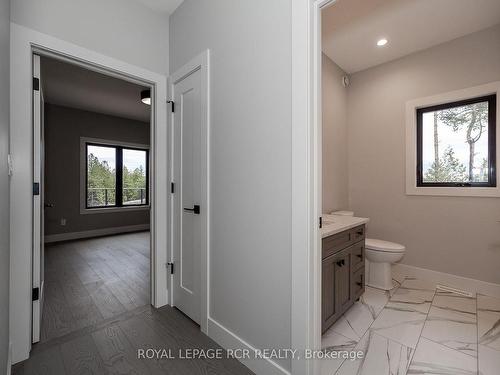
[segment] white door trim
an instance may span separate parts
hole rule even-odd
[[[321,9],[337,0],[293,0],[292,5],[292,286],[291,327],[292,347],[300,349],[321,349],[321,239],[319,227],[319,218],[322,214],[321,189],[321,80]],[[292,375],[311,375],[320,373],[319,361],[294,360],[292,364]]]
[[[168,217],[166,208],[168,203],[167,176],[168,155],[167,148],[168,143],[166,95],[167,89],[165,76],[92,51],[73,44],[16,24],[11,22],[11,70],[10,93],[11,98],[10,145],[14,168],[11,184],[10,231],[11,242],[10,273],[10,330],[12,345],[12,359],[14,363],[27,359],[31,348],[31,265],[33,208],[32,203],[33,162],[32,95],[32,55],[35,50],[39,54],[48,54],[78,62],[88,68],[135,82],[151,85],[154,97],[151,132],[153,161],[151,168],[154,179],[151,184],[153,205],[151,215],[152,241],[152,301],[155,308],[167,304],[168,298],[166,282],[167,276],[165,265],[167,257],[167,240]]]
[[[33,141],[33,181],[38,183],[39,195],[33,194],[33,234],[32,271],[32,288],[38,288],[39,292],[38,299],[32,302],[32,342],[35,343],[40,341],[42,302],[40,294],[41,290],[41,271],[40,257],[42,249],[41,245],[43,240],[42,221],[35,218],[41,219],[42,211],[42,202],[43,192],[41,160],[41,147],[42,119],[41,98],[42,86],[41,88],[40,56],[33,54],[33,77],[39,80],[40,84],[37,91],[33,87],[33,110],[33,139],[40,142]]]
[[[169,77],[168,81],[169,99],[173,100],[173,91],[174,85],[188,75],[198,70],[201,72],[201,84],[202,122],[201,126],[202,130],[202,147],[201,154],[206,155],[206,159],[202,166],[202,195],[200,201],[201,209],[205,208],[201,219],[205,221],[202,225],[201,244],[201,273],[200,277],[201,285],[200,291],[201,299],[201,322],[200,327],[202,332],[208,335],[209,303],[209,287],[210,275],[209,271],[210,241],[209,235],[210,231],[210,190],[209,192],[210,180],[210,79],[209,75],[210,51],[207,49],[187,63]],[[174,207],[173,201],[175,193],[170,195],[169,214],[170,224],[169,228],[170,234],[169,249],[169,255],[170,263],[174,261],[173,223]],[[175,112],[171,112],[169,136],[172,143],[174,140],[173,128]],[[170,158],[169,173],[171,182],[174,182],[174,173],[173,156],[171,153]],[[170,304],[173,304],[173,275],[169,276]],[[170,147],[172,153],[174,148],[171,142]]]

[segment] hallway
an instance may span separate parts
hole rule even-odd
[[[235,359],[143,359],[138,359],[138,349],[170,349],[176,355],[180,349],[204,348],[220,349],[216,343],[200,331],[199,327],[177,310],[168,306],[157,310],[147,305],[127,312],[98,324],[47,342],[38,344],[34,348],[29,359],[13,367],[13,375],[30,375],[37,374],[66,375],[89,374],[101,375],[108,374],[141,374],[206,375],[210,374],[225,375],[253,375],[251,371]]]

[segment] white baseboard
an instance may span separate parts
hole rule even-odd
[[[477,293],[499,298],[500,298],[500,284],[496,284],[446,273],[436,271],[412,266],[403,264],[395,264],[393,267],[393,273],[397,276],[406,276],[415,277],[428,280],[436,284],[442,284],[467,291],[473,293]]]
[[[58,234],[48,235],[44,237],[44,242],[49,243],[79,239],[96,237],[116,234],[150,230],[150,224],[139,224],[141,225],[136,225],[116,227],[106,228],[86,231],[76,232],[62,233]]]
[[[244,349],[248,350],[253,354],[257,349],[252,346],[239,337],[216,321],[209,317],[208,322],[208,336],[215,341],[225,349]],[[270,359],[240,359],[240,361],[257,375],[289,375],[291,373]]]
[[[12,342],[9,342],[8,353],[7,362],[7,366],[6,373],[7,375],[11,375],[12,361]]]

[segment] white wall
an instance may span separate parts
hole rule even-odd
[[[322,58],[322,180],[323,189],[322,200],[323,213],[329,213],[335,210],[344,210],[348,208],[348,166],[347,157],[348,153],[347,110],[347,88],[342,85],[342,77],[347,74],[328,57],[323,53]]]
[[[291,0],[232,1],[228,0],[186,0],[170,18],[170,67],[173,72],[207,48],[211,50],[211,177],[210,280],[210,317],[251,345],[258,348],[289,348],[291,338],[291,100]],[[278,363],[289,370],[291,362],[283,359]]]
[[[405,101],[500,80],[500,26],[497,26],[359,73],[352,75],[348,94],[349,164],[349,182],[351,207],[357,215],[371,218],[368,230],[368,236],[399,242],[407,246],[407,252],[402,263],[500,284],[500,198],[405,196]]]
[[[168,70],[168,15],[153,11],[136,1],[130,0],[16,0],[12,2],[11,15],[11,21],[46,34],[50,35],[131,64],[139,66],[158,73],[166,74]]]
[[[9,336],[9,222],[9,182],[7,162],[7,157],[9,146],[9,95],[10,37],[10,27],[9,14],[10,0],[1,0],[0,3],[0,373],[5,373],[7,363]]]

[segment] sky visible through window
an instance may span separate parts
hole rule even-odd
[[[101,162],[106,161],[110,167],[114,169],[116,156],[115,153],[115,149],[110,147],[95,146],[89,145],[88,148],[88,153],[92,154],[98,158]],[[131,170],[142,167],[145,169],[144,151],[136,150],[126,150],[128,151],[123,153],[123,160],[124,164]]]

